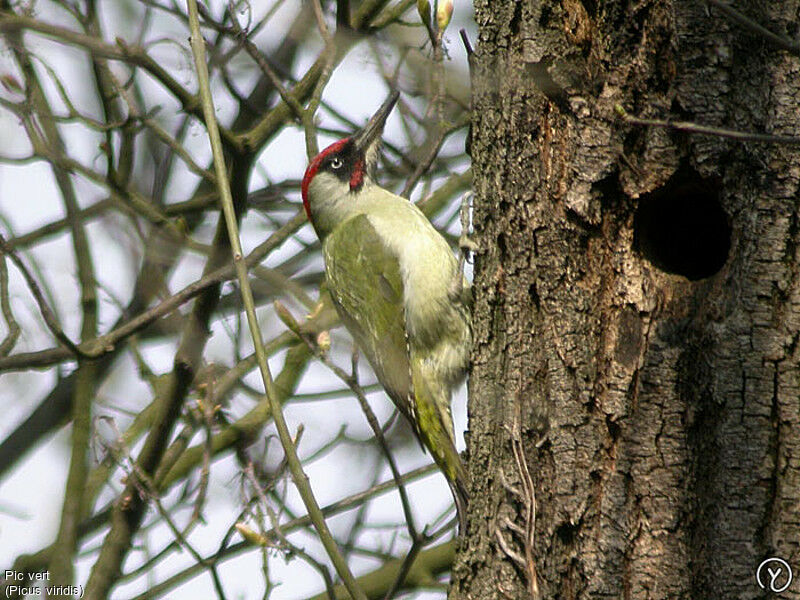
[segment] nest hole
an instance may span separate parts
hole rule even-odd
[[[641,197],[634,218],[634,244],[637,251],[655,267],[665,272],[681,275],[690,280],[698,280],[712,276],[721,270],[726,261],[730,250],[731,228],[729,218],[719,200],[719,181],[712,178],[703,178],[692,168],[685,166],[680,168],[664,186]]]

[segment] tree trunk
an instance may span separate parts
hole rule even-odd
[[[615,104],[638,117],[669,118],[746,131],[797,135],[800,61],[701,1],[475,1],[479,38],[473,66],[472,154],[474,171],[476,236],[480,246],[475,269],[475,348],[470,394],[469,466],[472,492],[468,528],[454,569],[451,598],[687,598],[767,598],[756,582],[756,569],[765,558],[779,557],[800,571],[800,335],[800,281],[798,274],[800,155],[796,146],[738,141],[633,124],[618,115]],[[781,36],[796,38],[799,0],[739,1],[734,3],[752,19]],[[800,598],[796,581],[779,597]]]

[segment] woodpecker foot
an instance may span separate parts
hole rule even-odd
[[[469,235],[472,231],[471,222],[471,204],[473,196],[472,192],[468,192],[462,197],[460,213],[461,234],[458,241],[461,256],[459,262],[459,271],[463,274],[464,261],[469,259],[471,253],[476,253],[479,247],[478,243]]]
[[[467,252],[472,253],[477,252],[479,246],[477,242],[468,234],[462,233],[458,240],[459,247],[462,252]]]

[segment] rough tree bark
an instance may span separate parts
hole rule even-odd
[[[631,115],[681,120],[748,131],[799,135],[800,59],[728,19],[709,2],[698,0],[556,1],[475,0],[479,37],[475,58],[471,149],[475,176],[475,227],[480,249],[475,269],[476,343],[470,393],[469,467],[473,484],[469,526],[454,569],[451,598],[525,598],[538,591],[542,598],[766,598],[755,583],[755,569],[766,557],[779,556],[800,571],[800,281],[798,277],[800,154],[796,146],[748,143],[633,125],[614,113],[618,103]],[[799,0],[733,1],[744,14],[783,37],[796,38]],[[796,581],[780,598],[800,598]]]

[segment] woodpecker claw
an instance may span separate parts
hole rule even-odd
[[[458,240],[459,247],[462,252],[468,252],[473,253],[477,252],[479,246],[477,242],[468,234],[462,233]]]
[[[467,253],[473,253],[477,251],[479,247],[477,243],[471,238],[470,233],[472,232],[471,221],[471,203],[473,196],[472,192],[467,192],[462,198],[460,213],[461,234],[459,238],[459,247],[463,255]],[[463,263],[462,268],[463,271]]]
[[[451,290],[451,297],[460,297],[463,291],[465,283],[464,272],[465,262],[470,259],[470,254],[477,252],[479,245],[470,237],[471,227],[471,202],[473,194],[470,192],[463,195],[460,211],[461,234],[458,241],[459,250],[458,271]]]

